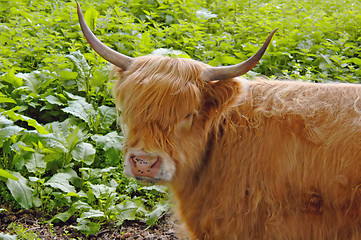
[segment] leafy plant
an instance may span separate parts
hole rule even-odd
[[[0,177],[1,177],[13,180],[15,181],[19,179],[18,178],[14,176],[14,175],[7,171],[2,169],[0,169]]]
[[[12,235],[8,233],[4,234],[5,233],[0,232],[0,239],[5,240],[15,240],[19,239],[17,237],[17,235]]]
[[[28,229],[25,228],[21,225],[15,223],[11,223],[8,227],[8,228],[11,232],[15,234],[16,235],[12,235],[8,234],[1,236],[0,234],[1,239],[7,239],[12,240],[10,239],[27,240],[40,240],[40,239],[37,235],[37,234]]]

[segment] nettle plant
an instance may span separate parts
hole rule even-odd
[[[82,54],[78,51],[63,57],[65,68],[52,71],[45,70],[28,73],[8,73],[1,76],[2,86],[0,117],[0,143],[2,155],[0,161],[0,186],[8,189],[10,194],[23,209],[35,208],[44,211],[50,216],[57,212],[49,221],[66,221],[72,216],[77,216],[77,224],[73,227],[86,234],[97,233],[102,225],[111,222],[118,226],[125,220],[145,219],[151,226],[169,207],[165,200],[166,192],[165,187],[143,187],[133,181],[125,179],[122,175],[121,158],[122,136],[117,132],[116,119],[116,111],[112,103],[110,94],[111,82],[107,80],[107,69],[104,65],[95,70],[90,67]],[[8,202],[8,193],[0,197]]]

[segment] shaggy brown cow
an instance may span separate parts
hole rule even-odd
[[[193,239],[361,239],[361,126],[361,86],[351,84],[320,84],[284,81],[249,81],[235,77],[244,73],[254,66],[265,50],[273,33],[256,55],[244,63],[224,68],[215,68],[193,60],[154,56],[131,58],[113,51],[100,42],[87,27],[78,8],[82,29],[91,46],[104,58],[117,66],[118,79],[115,88],[115,100],[122,113],[121,118],[125,131],[125,173],[140,180],[168,183],[174,194],[180,216],[184,221]]]

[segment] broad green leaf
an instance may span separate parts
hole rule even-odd
[[[328,55],[320,54],[323,58],[329,65],[333,65],[331,60],[330,59]]]
[[[59,149],[61,152],[66,153],[68,152],[67,146],[67,142],[65,138],[62,134],[61,132],[57,132],[55,135],[55,133],[51,133],[43,136],[45,137],[43,138],[46,143],[46,146],[54,150],[55,149]]]
[[[137,212],[138,210],[141,206],[142,205],[140,201],[133,201],[127,200],[122,203],[117,205],[116,206],[115,208],[118,214],[117,217],[118,221],[122,222],[126,220],[135,220],[136,218]]]
[[[169,203],[158,203],[155,207],[153,211],[147,214],[146,215],[147,220],[146,221],[147,225],[151,225],[155,224],[159,217],[163,215],[162,214],[168,211],[170,207]]]
[[[114,148],[109,148],[109,149],[105,151],[105,156],[109,159],[111,163],[115,165],[119,163],[121,160],[122,156],[122,152],[120,151],[118,151]]]
[[[141,189],[145,190],[154,191],[166,194],[167,192],[167,188],[166,186],[158,185],[154,185],[150,186],[142,186]]]
[[[17,134],[23,130],[24,129],[20,127],[13,125],[15,126],[7,126],[3,128],[0,129],[0,147],[2,147],[5,140],[6,140],[12,136]]]
[[[105,216],[104,212],[103,212],[99,210],[90,209],[89,211],[85,212],[81,215],[81,218],[87,219],[88,218],[96,218],[105,217]]]
[[[30,152],[36,152],[36,150],[30,147],[20,144],[17,145],[22,149],[22,150]]]
[[[182,51],[178,50],[168,49],[162,48],[157,49],[153,50],[151,54],[154,55],[171,56],[173,56],[183,58],[190,58],[190,56],[186,53]]]
[[[53,217],[50,221],[51,222],[53,222],[55,220],[61,220],[62,222],[66,222],[70,217],[74,215],[74,213],[68,210],[68,211],[61,213],[59,213],[54,216]]]
[[[71,101],[69,102],[69,106],[62,109],[63,112],[69,113],[83,120],[84,122],[89,123],[89,122],[95,111],[92,105],[88,103],[85,100],[81,99],[77,99],[79,100]]]
[[[72,72],[71,70],[67,70],[65,71],[60,71],[59,73],[61,81],[62,80],[74,80],[78,77],[78,73],[76,72]]]
[[[62,173],[67,174],[67,179],[71,180],[72,181],[77,178],[78,178],[77,172],[73,169],[71,168],[68,168],[60,170],[61,172]]]
[[[34,173],[38,173],[36,172],[43,173],[44,173],[46,168],[46,163],[44,159],[44,154],[39,153],[37,152],[33,152],[31,155],[30,159],[28,159],[25,163],[25,165],[28,171]]]
[[[18,178],[14,176],[14,175],[7,171],[3,169],[0,169],[0,177],[2,177],[10,179],[16,181],[18,180]]]
[[[74,94],[73,94],[69,92],[65,92],[68,98],[75,100],[79,100],[86,101],[84,97]]]
[[[83,197],[77,193],[71,192],[69,193],[67,193],[66,196],[74,197],[78,198]]]
[[[33,92],[38,93],[38,89],[41,83],[38,79],[37,79],[35,71],[30,73],[20,73],[16,74],[16,77],[23,79],[26,86]]]
[[[93,87],[101,87],[105,85],[109,78],[109,67],[107,66],[103,66],[103,67],[95,69],[94,73],[93,71],[93,76],[90,80],[90,85]]]
[[[41,125],[34,119],[29,118],[24,116],[24,120],[28,123],[28,125],[33,127],[41,134],[48,134],[49,132]]]
[[[107,185],[101,184],[93,184],[89,183],[89,186],[95,196],[98,198],[102,195],[108,195],[112,193],[115,193],[116,189],[116,188],[105,186]]]
[[[38,197],[33,197],[33,206],[36,208],[41,207],[39,206],[43,205],[43,201]]]
[[[0,103],[12,103],[16,104],[17,103],[14,99],[2,96],[0,96]]]
[[[24,85],[25,85],[34,93],[39,94],[40,89],[45,88],[49,85],[48,84],[54,80],[53,75],[52,77],[53,74],[47,70],[44,70],[40,71],[36,70],[30,73],[20,73],[16,74],[16,77],[18,77],[24,80]]]
[[[15,108],[4,112],[2,113],[10,118],[14,121],[18,121],[19,120],[24,121],[28,123],[28,125],[33,127],[41,134],[48,134],[49,132],[40,124],[34,119],[31,118],[14,112],[14,111],[19,108]]]
[[[361,58],[357,58],[353,57],[355,58],[351,58],[345,61],[346,62],[351,62],[357,65],[361,66]]]
[[[95,151],[94,147],[90,144],[88,143],[82,142],[78,144],[77,144],[71,153],[74,159],[74,160],[86,163],[88,165],[92,164],[94,160],[96,151]]]
[[[92,6],[88,8],[84,14],[84,18],[87,24],[92,31],[96,28],[96,24],[99,13],[98,12],[93,6]]]
[[[60,221],[65,222],[72,216],[73,216],[77,209],[76,209],[73,204],[73,206],[66,211],[61,213],[59,213],[54,216],[53,217],[50,221],[51,222],[53,222],[55,220],[62,220]]]
[[[76,51],[65,56],[69,59],[74,63],[75,70],[77,71],[78,75],[78,79],[77,84],[78,90],[83,91],[85,91],[87,87],[86,88],[87,82],[91,76],[90,67],[87,62],[85,58],[80,51]]]
[[[217,18],[217,14],[215,14],[211,13],[208,9],[202,8],[201,9],[196,11],[196,16],[200,18],[208,20],[209,19],[213,18]]]
[[[53,95],[50,95],[44,98],[49,102],[49,103],[58,105],[59,106],[63,106],[64,104],[64,103],[60,101],[57,97]]]
[[[12,121],[8,119],[3,115],[0,115],[0,124],[3,125],[13,125],[13,121]]]
[[[72,133],[67,136],[66,140],[68,148],[69,151],[73,150],[78,143],[79,142],[79,138],[78,134],[79,130],[79,127],[78,127],[72,131]]]
[[[20,127],[13,125],[15,126],[8,126],[1,129],[0,130],[0,140],[3,140],[8,138],[18,133],[24,129]]]
[[[67,193],[72,192],[76,192],[74,186],[70,185],[69,181],[71,177],[69,174],[63,173],[57,173],[47,181],[44,185],[50,186],[54,188],[57,188]]]
[[[123,137],[119,135],[116,131],[113,131],[109,133],[103,136],[104,135],[100,135],[96,134],[91,137],[97,144],[100,147],[105,149],[103,150],[107,150],[111,148],[114,148],[120,151],[121,151],[123,141]]]
[[[0,81],[2,81],[6,82],[10,84],[15,88],[18,88],[22,86],[23,84],[23,80],[15,75],[15,69],[13,68],[11,68],[8,72],[2,75],[0,75]]]
[[[28,179],[32,182],[37,182],[41,183],[45,180],[37,177],[29,177]]]
[[[82,174],[82,178],[84,179],[95,178],[100,178],[105,174],[103,173],[108,173],[116,171],[119,168],[114,167],[102,168],[89,168],[82,167],[84,168],[79,168],[79,170]]]
[[[74,208],[81,211],[87,211],[91,209],[91,206],[88,204],[79,200],[80,201],[75,202],[73,205]]]
[[[17,237],[17,235],[10,235],[9,233],[3,234],[5,233],[0,232],[0,239],[3,240],[15,240],[19,239]]]
[[[108,128],[113,124],[116,119],[116,115],[117,116],[115,107],[102,106],[97,109],[101,112],[101,124],[103,128]]]
[[[117,170],[119,168],[115,167],[108,167],[106,168],[101,168],[100,171],[101,173],[105,173],[112,172],[113,170],[113,172]]]
[[[80,221],[77,226],[73,226],[73,228],[74,228],[88,236],[91,234],[95,234],[95,233],[99,232],[101,225],[98,223],[92,222],[86,219],[84,219]]]
[[[224,65],[230,65],[237,64],[239,63],[239,59],[236,58],[231,56],[223,55],[220,59],[220,60],[223,66]]]
[[[116,131],[114,131],[102,136],[104,135],[93,135],[91,138],[96,142],[97,146],[104,149],[105,150],[105,154],[111,161],[111,162],[115,164],[121,160],[122,152],[121,147],[122,149],[123,143],[123,137],[119,135]]]
[[[29,188],[27,185],[27,179],[23,177],[20,173],[15,172],[11,172],[14,176],[18,178],[18,180],[16,181],[9,179],[7,181],[7,186],[10,191],[12,195],[15,199],[23,208],[28,209],[32,207],[33,205],[32,200],[33,202],[33,197],[32,192],[33,194],[33,189]]]
[[[15,155],[13,159],[13,163],[15,167],[17,170],[21,170],[25,165],[25,161],[30,158],[32,153],[30,152],[25,151],[21,151],[16,154]],[[17,145],[14,145],[14,149],[16,146]]]

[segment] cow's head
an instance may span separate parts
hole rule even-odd
[[[200,160],[205,152],[209,130],[224,112],[227,107],[236,103],[242,90],[240,83],[233,78],[244,74],[254,67],[263,55],[275,31],[271,33],[264,44],[256,54],[244,62],[236,65],[224,67],[212,67],[208,65],[194,60],[159,56],[148,56],[132,58],[114,51],[99,41],[86,25],[78,3],[78,14],[83,33],[90,45],[98,54],[111,63],[115,65],[114,70],[118,78],[115,88],[115,99],[117,106],[121,111],[121,123],[125,135],[124,160],[124,168],[125,174],[143,181],[153,182],[162,181],[171,181],[177,176],[183,175],[193,171],[201,164]]]

